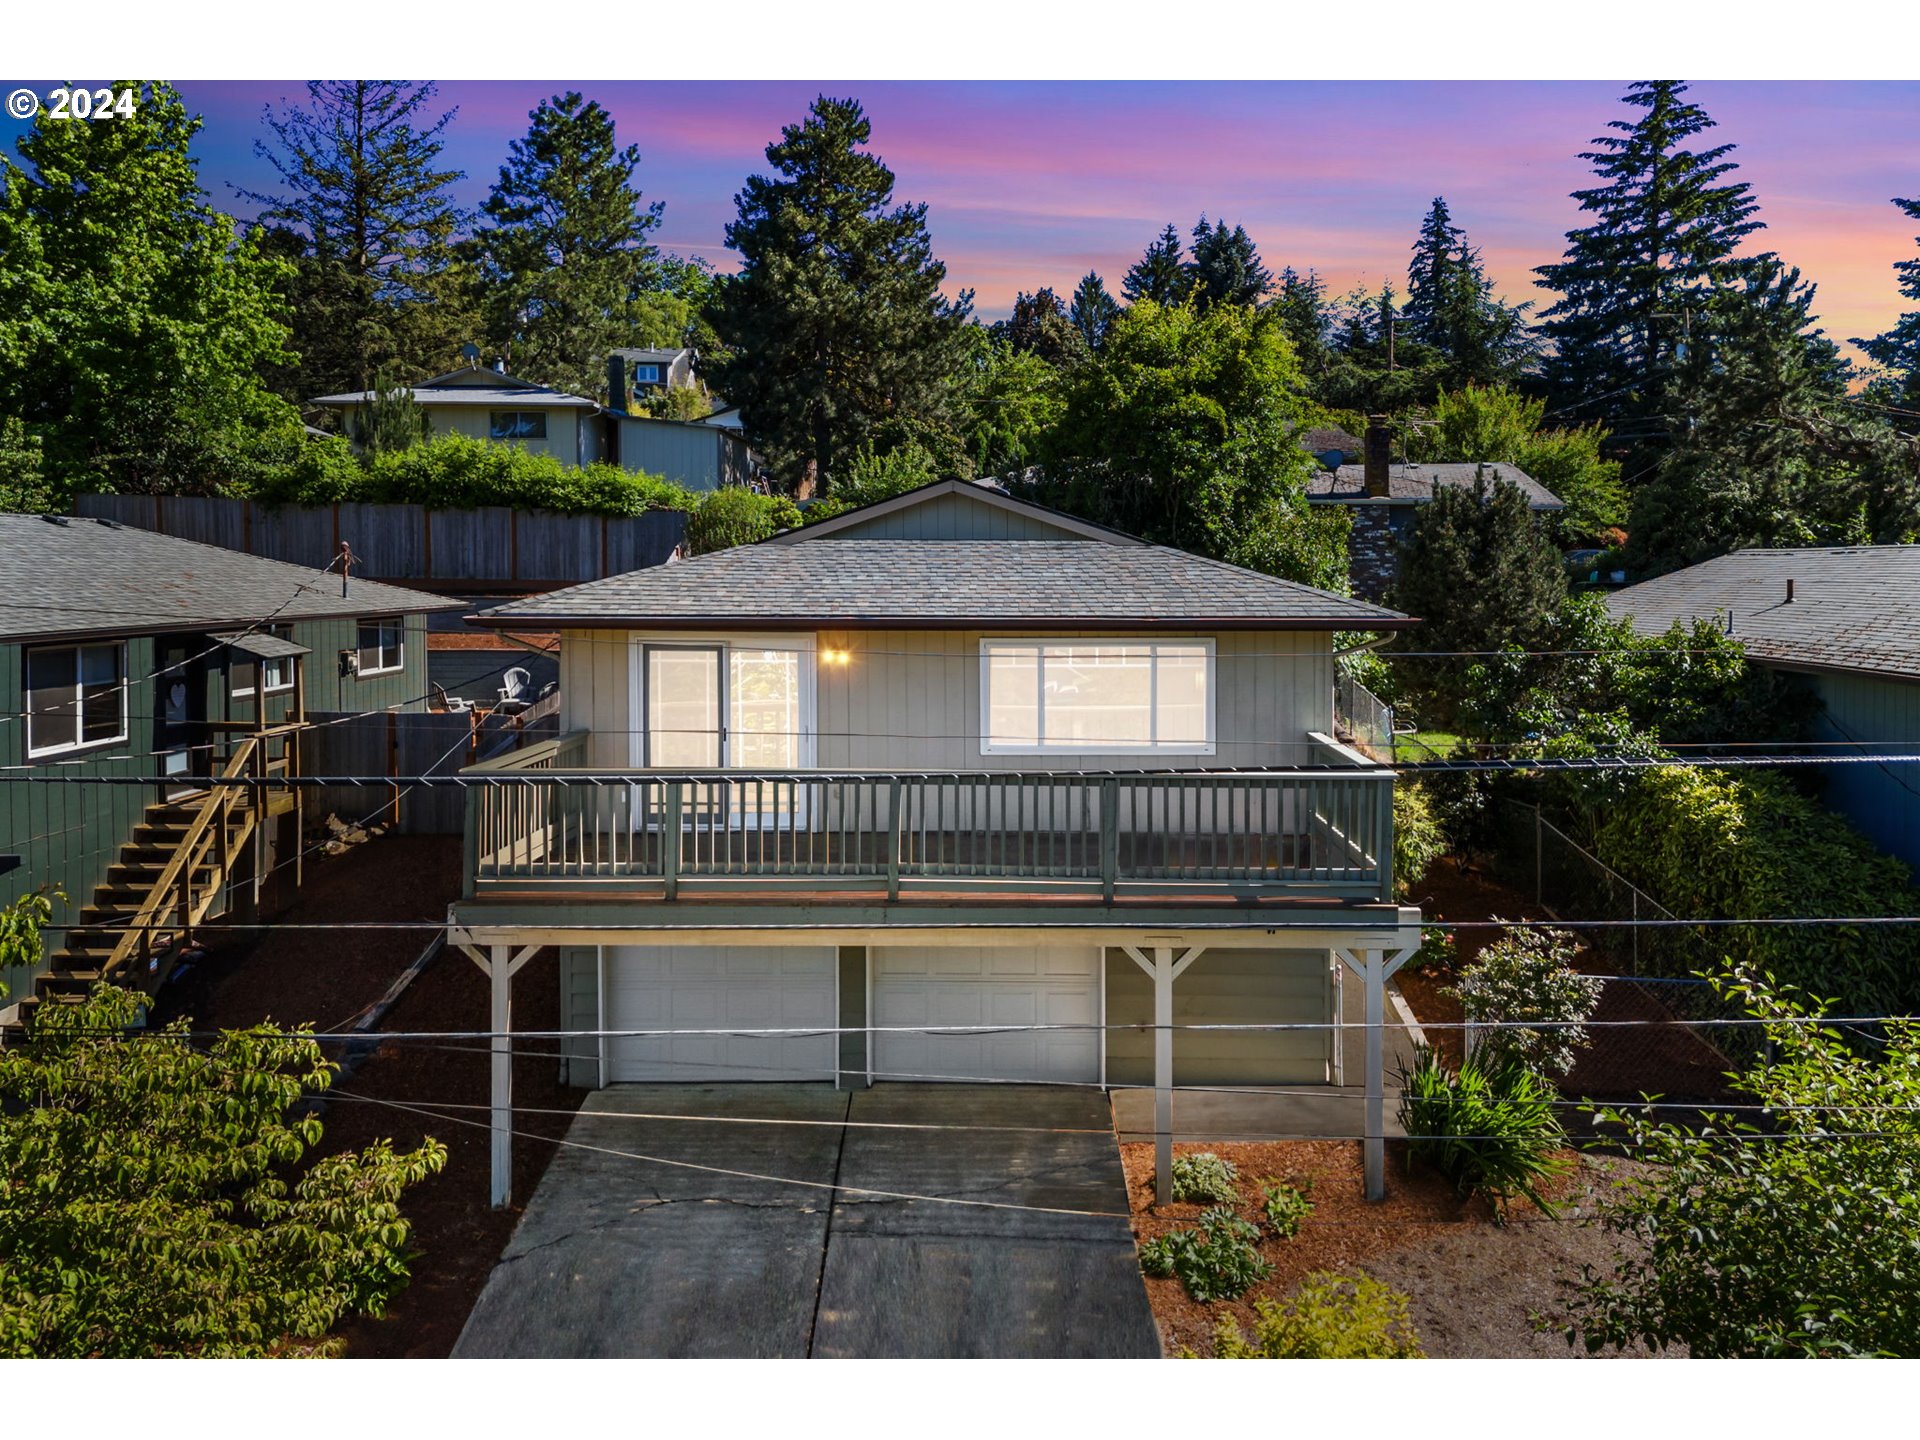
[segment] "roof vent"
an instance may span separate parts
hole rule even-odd
[[[45,522],[65,527],[70,523],[68,517],[51,514],[45,514],[40,517]]]
[[[1794,602],[1795,596],[1795,582],[1793,578],[1788,578],[1786,582],[1786,590],[1785,603],[1790,604]]]

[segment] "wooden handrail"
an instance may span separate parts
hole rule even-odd
[[[543,762],[552,762],[569,748],[583,748],[590,732],[586,730],[575,730],[552,739],[524,746],[499,757],[461,768],[461,775],[536,768]]]

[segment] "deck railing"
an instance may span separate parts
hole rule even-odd
[[[863,892],[861,898],[996,892],[1101,899],[1213,891],[1248,896],[1279,892],[1381,900],[1391,895],[1391,771],[1375,768],[1283,771],[901,772],[595,770],[583,766],[586,735],[573,733],[464,772],[486,782],[468,789],[468,892],[552,890],[579,895],[609,881],[645,884],[662,899],[733,890]]]

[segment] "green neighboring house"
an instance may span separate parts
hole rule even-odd
[[[81,990],[102,974],[152,990],[164,978],[186,929],[213,915],[271,907],[299,880],[303,810],[299,791],[270,782],[301,772],[304,728],[311,713],[427,708],[425,614],[460,604],[411,590],[331,574],[96,519],[0,514],[0,808],[0,902],[44,886],[62,890],[70,900],[55,909],[47,962],[0,972],[8,990],[0,1025],[19,1019],[18,1003]],[[261,777],[260,788],[208,787],[206,778],[224,771]],[[154,785],[87,783],[126,777],[166,777]]]

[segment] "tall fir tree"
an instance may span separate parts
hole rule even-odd
[[[1190,289],[1192,276],[1184,260],[1184,247],[1177,228],[1170,222],[1159,237],[1148,245],[1140,260],[1130,267],[1122,282],[1122,292],[1129,304],[1147,300],[1165,307],[1184,302]]]
[[[531,112],[527,136],[515,141],[482,210],[488,221],[473,238],[487,300],[489,339],[503,351],[514,374],[587,396],[604,395],[606,354],[632,339],[635,298],[646,284],[657,253],[647,237],[659,225],[664,205],[647,203],[632,179],[641,157],[637,145],[618,146],[613,118],[597,103],[572,91],[546,100]]]
[[[950,303],[941,292],[947,269],[933,254],[924,204],[894,204],[894,174],[871,150],[871,123],[857,101],[820,96],[802,123],[787,125],[765,154],[775,174],[750,176],[736,198],[738,218],[726,227],[727,245],[741,256],[739,272],[723,287],[717,304],[718,330],[735,353],[717,376],[722,393],[741,406],[744,424],[781,479],[830,489],[839,466],[886,436],[935,431],[951,434],[955,375],[960,371],[970,291]]]
[[[1273,287],[1274,277],[1262,261],[1253,240],[1240,224],[1229,231],[1223,219],[1214,221],[1211,227],[1203,215],[1192,231],[1192,260],[1188,263],[1189,291],[1201,308],[1216,304],[1254,305],[1263,301]]]
[[[1303,276],[1288,265],[1277,280],[1277,293],[1272,303],[1310,385],[1324,372],[1330,359],[1328,307],[1324,281],[1311,269]]]
[[[1016,351],[1035,355],[1050,365],[1066,365],[1083,358],[1088,352],[1086,341],[1051,288],[1043,288],[1036,293],[1019,292],[1009,318],[992,326],[992,333],[1010,343]]]
[[[1667,400],[1692,315],[1709,303],[1709,291],[1739,282],[1743,266],[1735,251],[1764,224],[1753,217],[1759,206],[1746,182],[1732,180],[1731,143],[1690,150],[1687,142],[1715,125],[1704,109],[1683,98],[1688,87],[1679,81],[1635,82],[1623,99],[1639,116],[1608,122],[1612,134],[1595,139],[1596,149],[1583,153],[1602,183],[1573,195],[1592,222],[1568,233],[1564,260],[1538,268],[1539,285],[1559,295],[1541,314],[1543,337],[1552,345],[1543,372],[1559,409],[1577,408],[1582,421],[1602,420],[1636,438],[1640,464],[1665,443]]]
[[[259,219],[275,228],[275,247],[294,262],[287,285],[296,362],[272,376],[278,389],[297,402],[317,395],[371,388],[379,369],[393,363],[412,377],[452,368],[460,344],[472,337],[453,249],[455,230],[465,221],[450,189],[465,173],[443,165],[444,135],[457,110],[435,113],[433,81],[312,81],[304,105],[268,107],[263,120],[274,141],[255,141],[255,153],[273,166],[282,187],[272,194],[235,189],[239,196],[263,207]]]
[[[189,144],[202,123],[163,82],[119,82],[140,96],[133,115],[104,122],[54,118],[44,109],[17,143],[24,166],[0,157],[0,414],[23,422],[22,445],[37,440],[41,472],[57,503],[80,488],[140,493],[218,493],[245,482],[264,446],[299,442],[298,413],[262,385],[260,371],[286,362],[285,264],[265,251],[258,230],[237,236],[233,219],[207,204]]]
[[[1408,293],[1402,316],[1409,339],[1438,351],[1445,361],[1444,386],[1451,389],[1471,384],[1486,385],[1516,379],[1535,348],[1529,334],[1526,317],[1531,305],[1509,306],[1497,299],[1478,250],[1468,243],[1465,231],[1455,224],[1444,197],[1435,197],[1415,243],[1408,273]]]
[[[1891,404],[1911,410],[1920,410],[1920,309],[1903,313],[1895,325],[1881,335],[1867,339],[1855,339],[1854,343],[1886,372],[1885,377],[1872,388]],[[1920,255],[1912,259],[1895,262],[1899,293],[1907,299],[1920,302]],[[1895,198],[1892,203],[1913,220],[1920,221],[1920,200]]]
[[[1080,333],[1090,352],[1098,350],[1119,309],[1118,304],[1108,292],[1100,275],[1091,271],[1081,279],[1074,292],[1068,312],[1068,319]]]

